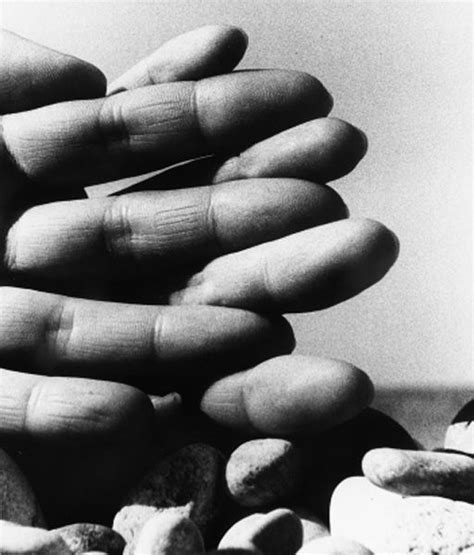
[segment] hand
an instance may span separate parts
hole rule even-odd
[[[151,377],[155,388],[183,389],[195,375],[203,382],[237,370],[239,374],[216,381],[203,396],[203,409],[215,420],[238,427],[252,427],[265,433],[310,433],[350,417],[368,402],[371,387],[365,374],[342,362],[283,357],[294,347],[291,329],[278,313],[325,308],[358,293],[381,278],[396,258],[397,246],[393,235],[377,222],[349,220],[342,200],[328,187],[299,180],[328,181],[349,172],[366,152],[365,138],[355,127],[327,117],[332,99],[318,81],[306,74],[284,71],[230,72],[243,53],[245,42],[237,29],[212,27],[197,31],[166,45],[112,86],[113,95],[104,98],[105,79],[91,66],[8,35],[4,42],[2,65],[7,64],[0,101],[3,113],[1,225],[3,232],[3,283],[0,293],[0,364],[10,369],[2,372],[1,439],[32,452],[25,462],[33,479],[53,477],[59,493],[67,483],[69,504],[62,506],[63,515],[79,506],[86,512],[117,493],[141,470],[151,444],[154,422],[152,406],[145,394],[124,383],[100,382],[97,378],[129,383]],[[83,199],[83,186],[161,168],[204,156],[209,157],[172,169],[141,186],[153,190],[103,198]],[[281,406],[246,403],[273,390]],[[104,277],[108,300],[84,299],[84,283],[89,295],[104,298]],[[175,306],[129,304],[138,300]]]

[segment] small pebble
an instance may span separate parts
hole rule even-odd
[[[67,545],[59,534],[55,532],[51,532],[41,528],[23,526],[6,521],[0,519],[0,553],[3,555],[73,555]]]
[[[474,455],[474,398],[464,406],[454,418],[446,432],[444,446],[445,448],[460,451]]]
[[[110,555],[122,555],[125,545],[125,539],[119,534],[110,528],[98,524],[86,523],[76,523],[55,529],[61,536],[73,553],[79,553],[97,550],[106,552]]]
[[[290,507],[293,512],[299,517],[303,528],[303,545],[315,538],[327,536],[330,534],[328,527],[321,518],[305,508],[296,507]]]
[[[253,507],[259,507],[289,498],[297,490],[301,473],[301,456],[299,450],[288,440],[268,438],[252,440],[242,444],[232,453],[226,467],[225,475],[228,490],[233,500],[242,506]]]
[[[459,501],[453,501],[442,497],[426,496],[403,497],[374,485],[364,477],[354,477],[344,480],[336,489],[331,500],[330,517],[330,528],[333,535],[342,536],[353,540],[365,546],[376,553],[408,553],[428,555],[448,555],[465,554],[469,548],[474,549],[474,505]]]
[[[352,540],[345,538],[334,536],[327,536],[314,539],[302,547],[295,555],[312,555],[316,554],[321,555],[373,555],[373,552],[362,545]]]
[[[444,497],[459,501],[474,502],[474,457],[462,454],[440,452],[399,450],[397,449],[383,448],[370,451],[365,455],[362,463],[364,474],[371,482],[378,486],[403,495],[430,495]]]
[[[0,519],[16,523],[24,526],[41,527],[45,527],[45,521],[37,500],[26,478],[18,466],[14,461],[4,450],[0,449]]]
[[[193,521],[175,512],[162,511],[149,518],[139,533],[133,552],[136,555],[196,555],[204,553],[204,543],[200,532],[196,525]]]
[[[243,549],[259,551],[266,555],[293,555],[302,546],[302,523],[295,513],[287,509],[277,509],[266,514],[253,514],[239,521],[228,530],[219,543],[218,549]]]
[[[133,544],[133,540],[147,520],[159,511],[169,511],[176,512],[194,521],[204,535],[217,516],[223,495],[222,490],[224,467],[224,460],[221,454],[213,447],[203,444],[194,444],[183,448],[157,463],[145,477],[130,491],[114,519],[113,528],[123,536],[128,544]]]

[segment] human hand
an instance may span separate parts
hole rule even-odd
[[[324,308],[356,294],[381,278],[396,258],[396,242],[390,232],[376,222],[345,220],[346,207],[332,189],[294,178],[328,181],[350,171],[365,152],[365,139],[356,129],[341,121],[324,118],[332,102],[319,81],[301,73],[280,71],[229,73],[244,51],[244,42],[238,30],[216,28],[198,32],[161,50],[148,62],[118,81],[106,99],[104,77],[92,66],[9,37],[3,50],[9,70],[2,85],[3,126],[1,223],[4,240],[3,284],[0,293],[0,364],[11,369],[2,372],[1,439],[30,452],[30,476],[54,476],[58,492],[67,483],[69,499],[87,510],[115,492],[141,470],[152,440],[154,416],[148,397],[128,384],[97,381],[103,379],[130,383],[152,376],[155,387],[183,388],[196,374],[201,382],[238,370],[242,372],[218,381],[204,394],[203,409],[220,423],[241,427],[249,424],[266,433],[310,433],[350,417],[368,402],[370,386],[365,374],[342,362],[281,357],[293,348],[292,330],[277,313]],[[216,185],[136,193],[96,199],[64,200],[81,196],[84,186],[154,169],[212,153],[212,159],[201,160],[154,178],[146,187],[204,183]],[[113,295],[121,301],[163,302],[177,306],[136,305],[67,296],[97,283],[101,297],[104,276],[113,283]],[[247,415],[246,393],[261,396],[272,387],[279,402]],[[75,88],[70,90],[71,74],[76,75]],[[72,485],[70,475],[78,472],[78,479]]]

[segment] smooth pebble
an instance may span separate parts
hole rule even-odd
[[[464,406],[453,419],[446,432],[444,444],[444,448],[460,451],[474,455],[474,398]]]
[[[264,555],[293,555],[301,547],[303,534],[301,521],[295,513],[287,509],[276,509],[266,514],[253,514],[239,521],[228,530],[219,542],[218,549],[244,549],[261,551]]]
[[[250,440],[239,446],[231,455],[227,464],[225,473],[228,490],[233,500],[242,506],[251,507],[260,507],[286,499],[290,498],[297,490],[301,476],[301,456],[299,451],[290,441],[273,438]]]
[[[331,534],[351,539],[367,547],[376,553],[408,553],[428,555],[452,555],[464,553],[470,548],[474,548],[474,506],[467,503],[434,496],[422,496],[406,497],[390,492],[372,484],[368,479],[361,477],[355,477],[344,480],[336,489],[331,500],[330,517],[330,526]]]
[[[45,521],[37,500],[28,481],[18,466],[14,461],[4,450],[0,449],[0,519],[16,523],[24,526],[41,527],[45,527]]]
[[[136,555],[197,555],[204,552],[204,543],[200,531],[193,521],[175,512],[162,511],[154,515],[145,523],[138,536],[133,552]]]
[[[102,551],[106,552],[110,555],[122,555],[125,545],[125,541],[122,536],[112,529],[102,525],[90,523],[75,523],[55,529],[61,536],[73,553],[80,553],[90,551]]]
[[[433,451],[414,451],[383,448],[369,451],[365,456],[362,462],[364,475],[373,483],[378,486],[403,495],[427,495],[445,497],[456,500],[474,503],[474,458],[468,455]]]

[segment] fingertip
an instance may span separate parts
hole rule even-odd
[[[353,417],[368,405],[373,395],[373,386],[367,375],[352,365],[342,361],[293,355],[278,357],[267,361],[248,373],[243,386],[242,396],[248,419],[257,430],[274,435],[282,434],[290,436],[312,434],[333,426]]]

